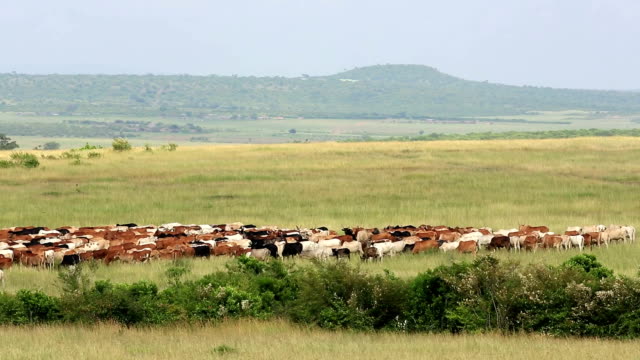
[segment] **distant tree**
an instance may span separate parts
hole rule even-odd
[[[424,130],[420,130],[419,133],[419,135],[423,135],[424,134]]]
[[[288,130],[289,134],[296,134],[297,132],[298,131],[294,128]]]
[[[0,150],[11,150],[15,149],[19,147],[16,142],[11,140],[12,139],[8,137],[4,134],[0,134]]]
[[[49,142],[44,143],[41,148],[44,150],[56,150],[60,148],[60,143],[53,141]]]

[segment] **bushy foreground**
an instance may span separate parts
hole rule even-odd
[[[114,284],[107,281],[97,281],[90,286],[85,271],[60,272],[64,294],[58,298],[37,291],[21,290],[14,295],[6,293],[0,294],[0,324],[65,323],[88,323],[114,321],[128,326],[193,322],[205,322],[244,317],[263,319],[273,317],[287,318],[295,322],[333,329],[416,331],[423,332],[447,332],[520,331],[567,335],[630,338],[640,336],[640,280],[618,276],[597,262],[595,256],[584,254],[572,258],[560,266],[522,265],[511,262],[501,262],[490,256],[478,258],[471,263],[458,263],[429,270],[410,280],[402,280],[387,272],[383,275],[371,275],[345,263],[331,263],[300,267],[278,261],[262,262],[243,257],[228,265],[227,271],[213,273],[195,281],[182,281],[182,276],[190,270],[182,263],[177,263],[166,271],[171,285],[162,291],[153,282],[143,281],[131,284]]]

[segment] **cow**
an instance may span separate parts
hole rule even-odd
[[[81,261],[80,256],[77,254],[65,254],[60,265],[61,266],[74,266],[80,263]]]
[[[13,264],[13,260],[12,259],[0,257],[0,270],[10,269]]]
[[[351,251],[349,249],[345,248],[339,248],[337,249],[331,249],[332,251],[333,256],[334,256],[338,259],[347,258],[345,259],[350,259],[350,255]]]
[[[530,233],[533,231],[548,232],[549,230],[550,229],[546,226],[536,226],[524,225],[520,225],[518,230],[523,232],[526,233]]]
[[[510,250],[511,246],[511,242],[509,237],[507,236],[497,235],[499,236],[494,236],[487,247],[487,250],[492,250],[494,251],[500,248],[505,248],[506,250]]]
[[[471,253],[475,256],[477,254],[478,246],[477,242],[473,240],[469,240],[465,241],[460,241],[457,250],[460,253]]]
[[[295,243],[285,243],[282,251],[282,255],[283,257],[287,257],[296,256],[301,254],[303,250],[303,245],[297,242],[293,242]]]
[[[611,226],[601,234],[605,236],[607,242],[609,242],[614,241],[612,240],[626,242],[627,237],[627,233],[624,229],[620,228],[612,228],[612,226]]]
[[[0,270],[0,285],[1,283],[3,290],[5,287],[5,277],[4,272],[1,268]]]
[[[358,253],[362,255],[363,251],[361,243],[356,241],[352,241],[350,242],[343,242],[341,247],[340,248],[348,249],[351,253]]]
[[[636,237],[636,231],[635,227],[631,226],[623,226],[622,229],[626,232],[630,242],[634,242]]]
[[[270,250],[266,248],[261,248],[263,249],[252,249],[250,253],[250,256],[262,261],[264,261],[271,257],[271,255]]]
[[[445,242],[440,246],[439,250],[445,252],[452,251],[457,249],[460,243],[461,242],[455,241],[457,242]]]
[[[521,243],[521,246],[525,248],[525,251],[533,251],[535,252],[538,246],[538,237],[534,235],[526,235]]]
[[[563,243],[563,241],[562,236],[558,235],[554,235],[548,234],[542,238],[542,242],[543,248],[555,248],[559,251]]]
[[[372,246],[378,249],[378,252],[381,262],[384,256],[385,255],[390,256],[394,256],[395,254],[393,243],[389,242],[380,242],[378,243],[374,243]]]
[[[438,249],[440,245],[440,243],[436,240],[430,239],[432,240],[426,240],[420,241],[415,243],[412,252],[413,254],[417,254],[421,252],[434,249]]]
[[[195,252],[195,257],[204,257],[208,259],[211,255],[211,248],[207,245],[199,245],[197,246],[192,246]]]
[[[362,257],[361,257],[363,261],[367,261],[370,262],[377,259],[381,261],[382,257],[379,253],[378,249],[375,247],[371,246],[364,249]]]

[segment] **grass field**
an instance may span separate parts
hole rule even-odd
[[[67,160],[42,160],[39,169],[0,169],[0,193],[2,197],[0,227],[23,225],[99,225],[119,222],[154,223],[219,223],[239,221],[261,225],[300,226],[384,226],[390,224],[434,224],[512,227],[522,223],[545,224],[558,232],[568,225],[602,223],[639,224],[640,138],[583,138],[566,140],[521,140],[444,142],[256,145],[180,146],[176,152],[156,151],[151,154],[138,149],[123,154],[101,149],[104,156],[73,165]],[[3,346],[2,359],[131,358],[152,359],[185,358],[277,358],[281,359],[362,358],[440,358],[444,359],[507,358],[535,359],[568,358],[591,359],[640,358],[640,343],[583,339],[559,339],[536,335],[449,335],[334,332],[302,328],[282,322],[231,321],[216,326],[128,329],[108,324],[88,328],[76,326],[0,327]],[[434,266],[472,258],[456,254],[428,254],[419,256],[399,256],[379,264],[360,265],[368,271],[381,272],[387,268],[405,279]],[[165,287],[164,271],[169,263],[99,266],[92,270],[91,278],[125,283],[147,278]],[[6,291],[13,292],[21,288],[41,289],[50,294],[59,294],[56,273],[16,267],[6,273]],[[640,246],[633,244],[593,250],[600,261],[620,274],[637,276]],[[534,254],[498,253],[498,258],[526,263],[558,264],[578,252],[540,251]],[[223,268],[228,259],[214,258],[208,261],[192,260],[191,279]],[[0,159],[8,158],[10,152],[0,152]]]
[[[3,195],[3,210],[0,214],[0,227],[23,225],[94,225],[133,222],[140,224],[173,222],[192,223],[221,223],[239,221],[261,225],[298,226],[307,227],[325,225],[335,229],[354,225],[379,226],[402,224],[434,224],[510,227],[525,223],[549,225],[554,231],[561,231],[568,225],[603,223],[638,224],[640,195],[637,188],[640,183],[640,138],[584,138],[566,140],[397,143],[251,145],[179,147],[177,151],[147,153],[139,149],[124,154],[103,150],[104,158],[83,161],[83,165],[71,165],[67,160],[43,160],[40,168],[30,170],[13,168],[0,170],[0,191]],[[423,256],[405,256],[365,266],[372,271],[392,270],[400,277],[409,277],[434,266],[465,258],[456,254],[436,254]],[[150,279],[162,285],[164,264],[99,266],[93,275],[95,279],[109,278],[117,282]],[[635,275],[640,248],[634,244],[593,250],[600,260],[620,274]],[[14,291],[21,287],[41,288],[50,293],[56,293],[55,274],[17,268],[9,275],[8,290]],[[539,252],[535,254],[498,254],[507,259],[558,264],[576,253]],[[192,276],[196,277],[223,268],[225,259],[194,262]]]
[[[4,344],[12,344],[3,347],[2,359],[104,359],[207,359],[218,358],[241,359],[423,359],[536,359],[634,359],[640,357],[640,341],[619,341],[592,339],[567,339],[547,337],[542,335],[513,335],[505,336],[497,334],[469,335],[451,335],[333,332],[290,325],[285,322],[230,321],[216,326],[194,326],[190,327],[126,329],[119,326],[106,324],[93,327],[63,326],[13,327],[0,327],[0,337]]]
[[[0,214],[0,227],[22,225],[77,226],[132,222],[141,224],[170,222],[195,223],[221,223],[239,221],[261,225],[274,224],[281,226],[327,226],[338,229],[344,226],[383,226],[391,224],[434,224],[510,227],[525,223],[546,224],[558,232],[568,225],[600,223],[638,223],[640,171],[640,138],[582,138],[563,140],[509,141],[459,141],[427,143],[342,143],[181,147],[175,152],[157,151],[150,153],[137,149],[122,154],[103,149],[103,158],[83,160],[80,166],[65,160],[42,160],[39,168],[31,170],[16,168],[0,170],[0,192],[3,196],[3,210]],[[10,152],[0,152],[0,158],[8,158]]]

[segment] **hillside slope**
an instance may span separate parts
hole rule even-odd
[[[0,74],[0,111],[21,111],[90,114],[171,115],[205,116],[209,114],[239,115],[245,117],[265,115],[276,116],[332,117],[373,118],[380,117],[442,117],[521,114],[526,111],[576,109],[627,112],[640,111],[640,93],[634,92],[554,89],[524,86],[512,86],[464,80],[440,72],[430,67],[417,65],[381,65],[359,68],[329,76],[291,78],[275,77],[198,76],[182,75],[40,75]]]

